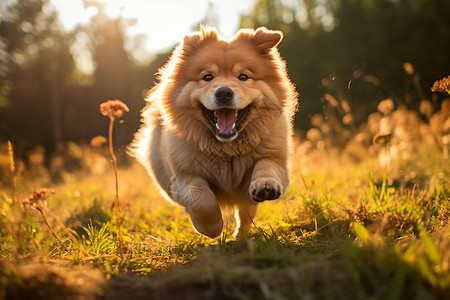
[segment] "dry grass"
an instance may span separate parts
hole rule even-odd
[[[283,200],[263,203],[254,224],[253,234],[238,240],[232,238],[233,218],[227,218],[225,232],[215,241],[194,232],[186,212],[163,200],[143,168],[119,151],[117,176],[120,180],[120,218],[115,217],[109,206],[117,198],[113,168],[107,161],[108,153],[98,137],[91,145],[68,143],[65,153],[44,165],[42,149],[38,148],[23,162],[15,158],[13,171],[7,145],[0,145],[0,299],[145,299],[149,297],[157,299],[304,299],[447,299],[450,289],[450,170],[448,160],[448,143],[450,111],[450,100],[446,98],[438,108],[431,108],[424,102],[421,111],[409,110],[386,99],[361,127],[357,128],[352,122],[352,112],[346,103],[328,94],[329,109],[326,116],[313,116],[313,127],[303,138],[298,138],[292,161],[292,183]],[[52,218],[45,220],[34,211],[26,211],[20,219],[14,217],[14,203],[42,186],[55,190],[55,195],[46,195],[46,206],[61,223]],[[45,227],[46,220],[60,238],[59,243]],[[391,135],[379,135],[377,143],[373,143],[374,136],[385,131]],[[124,241],[123,253],[120,248],[120,233]],[[123,232],[119,233],[118,222],[122,222]]]

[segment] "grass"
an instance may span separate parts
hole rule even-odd
[[[12,187],[2,188],[0,215],[0,299],[18,299],[31,296],[49,299],[64,299],[68,297],[93,299],[143,299],[149,295],[157,299],[179,298],[204,299],[445,299],[450,291],[450,229],[448,225],[450,188],[448,180],[450,171],[446,162],[436,153],[422,162],[424,169],[414,169],[416,175],[402,191],[393,180],[384,179],[384,169],[369,159],[356,165],[331,157],[325,166],[313,161],[301,167],[294,164],[293,181],[284,200],[264,203],[255,221],[253,233],[244,239],[232,240],[233,222],[229,217],[225,232],[219,239],[212,240],[194,233],[186,213],[163,200],[141,167],[133,162],[124,163],[118,170],[121,181],[122,216],[125,247],[124,259],[120,255],[117,220],[109,207],[115,196],[114,179],[104,175],[113,171],[108,166],[105,174],[94,174],[86,169],[60,175],[59,184],[47,180],[50,176],[35,178],[27,173],[36,174],[37,170],[29,170],[17,177],[17,194],[24,195],[26,190],[48,185],[57,192],[48,198],[48,207],[66,223],[88,254],[84,256],[56,222],[54,227],[63,239],[64,247],[55,240],[38,214],[32,211],[26,213],[21,225],[23,232],[22,253],[16,253],[17,245],[7,228],[11,228],[12,200]]]
[[[388,111],[379,116],[397,124],[385,144],[371,145],[373,134],[362,128],[352,138],[345,134],[346,141],[340,141],[335,133],[299,142],[292,160],[291,184],[284,199],[263,203],[254,222],[253,230],[248,236],[238,239],[232,238],[234,223],[231,212],[225,216],[225,230],[219,238],[213,240],[195,233],[186,213],[163,199],[143,168],[118,149],[117,168],[108,163],[108,149],[95,143],[90,145],[68,143],[66,154],[54,157],[46,167],[36,150],[26,163],[13,158],[11,145],[0,145],[0,299],[308,299],[447,299],[450,292],[450,171],[448,157],[442,150],[447,148],[424,138],[429,136],[423,122],[414,123],[413,112],[406,112],[400,108],[396,112]],[[36,200],[39,210],[20,210],[18,206]],[[315,135],[325,133],[330,126],[322,120],[315,129]],[[443,109],[435,114],[439,121],[449,117]],[[117,202],[120,194],[120,210],[112,210],[111,203]],[[39,191],[53,191],[39,198]],[[416,132],[425,132],[421,139],[415,136]]]

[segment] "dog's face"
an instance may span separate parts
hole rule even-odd
[[[215,30],[208,28],[184,38],[183,42],[175,51],[169,62],[162,71],[161,81],[167,87],[163,90],[165,115],[171,125],[175,125],[177,130],[188,136],[203,134],[198,131],[206,131],[220,142],[231,142],[237,139],[240,133],[253,127],[270,126],[267,122],[268,118],[279,116],[288,100],[291,88],[287,79],[284,64],[275,48],[282,39],[282,33],[278,31],[271,31],[264,28],[240,30],[232,39],[227,40],[220,38]]]

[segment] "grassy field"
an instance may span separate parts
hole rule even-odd
[[[296,137],[296,145],[292,160],[291,185],[283,200],[262,203],[251,233],[246,238],[236,239],[231,238],[234,226],[231,211],[226,218],[226,229],[220,237],[213,240],[196,234],[185,211],[166,202],[159,194],[142,167],[124,155],[123,149],[117,149],[120,205],[120,223],[112,207],[115,197],[114,173],[107,149],[103,146],[68,143],[63,154],[51,158],[44,166],[43,149],[37,148],[22,160],[15,158],[13,166],[7,145],[1,145],[0,154],[0,299],[310,299],[450,299],[450,165],[448,157],[448,136],[444,124],[450,114],[450,100],[424,119],[418,118],[419,113],[402,108],[388,109],[380,103],[379,112],[371,115],[365,125],[356,129],[348,120],[337,124],[335,118],[312,117],[313,128],[303,136]],[[17,202],[28,203],[24,212],[16,207]],[[392,131],[381,130],[388,121]]]

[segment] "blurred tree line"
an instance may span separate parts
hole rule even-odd
[[[390,96],[397,104],[405,103],[414,109],[424,97],[429,97],[428,88],[434,81],[450,74],[450,0],[258,0],[252,13],[241,18],[241,27],[255,27],[263,25],[269,28],[282,30],[286,36],[279,48],[288,65],[288,71],[300,94],[300,110],[296,122],[297,128],[307,128],[309,116],[321,111],[323,93],[330,92],[349,101],[356,116],[363,120],[368,113],[374,110],[380,100]],[[131,109],[116,130],[116,144],[124,146],[130,142],[133,134],[139,125],[139,113],[144,104],[142,100],[155,79],[153,75],[171,53],[161,53],[149,64],[138,64],[125,49],[125,28],[133,22],[120,17],[112,19],[105,14],[105,3],[93,0],[84,0],[85,7],[94,6],[98,12],[86,26],[80,26],[71,32],[65,32],[58,22],[58,16],[47,0],[23,0],[13,2],[1,16],[0,25],[0,142],[10,139],[22,153],[36,145],[44,145],[49,152],[60,150],[61,142],[87,140],[97,135],[105,135],[107,121],[98,114],[99,103],[109,99],[122,99]],[[86,42],[94,64],[94,71],[90,74],[81,73],[76,64],[77,44],[81,39]],[[410,62],[415,68],[414,72],[404,73],[403,62]],[[423,90],[410,88],[418,79],[420,73]]]
[[[105,4],[99,1],[84,1],[85,7],[93,6],[99,11],[86,26],[79,26],[71,32],[65,32],[58,20],[57,13],[47,0],[22,0],[14,2],[1,17],[0,35],[0,143],[10,139],[15,145],[20,156],[36,145],[44,145],[48,152],[61,151],[65,141],[87,141],[97,135],[106,135],[108,121],[99,114],[99,104],[109,99],[120,99],[127,103],[131,111],[123,117],[123,123],[116,128],[116,143],[123,146],[129,143],[138,125],[145,92],[154,81],[153,75],[166,57],[158,59],[147,65],[138,64],[125,49],[125,27],[132,21],[123,18],[111,19],[105,13]],[[91,75],[84,73],[76,66],[75,57],[78,50],[76,42],[82,39],[88,46],[89,54],[92,58],[94,70]]]
[[[307,126],[310,115],[320,111],[322,106],[321,97],[326,93],[332,92],[338,99],[345,99],[351,106],[357,123],[366,120],[367,114],[375,110],[379,101],[389,97],[397,104],[403,103],[413,109],[417,108],[420,102],[425,97],[430,98],[429,88],[435,80],[450,75],[450,1],[446,0],[258,0],[253,13],[242,18],[241,27],[256,27],[261,25],[282,30],[286,37],[280,45],[281,54],[287,62],[288,71],[300,94],[300,110],[296,120],[299,127]],[[405,61],[413,65],[415,70],[403,70]],[[435,106],[439,105],[439,99],[435,99]]]

